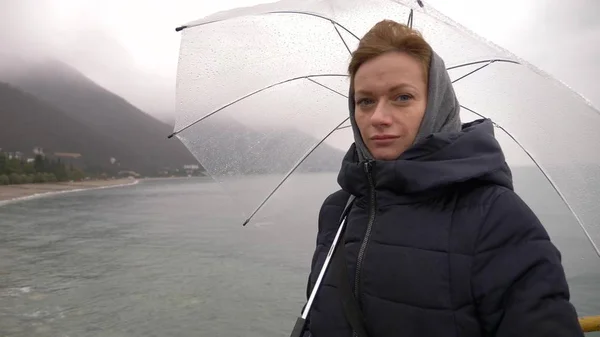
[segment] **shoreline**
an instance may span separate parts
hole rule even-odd
[[[0,186],[0,206],[2,206],[16,202],[48,196],[52,196],[61,194],[100,189],[123,187],[135,185],[139,183],[141,179],[116,179],[112,180],[94,180],[79,182],[42,183],[36,184],[5,185]]]

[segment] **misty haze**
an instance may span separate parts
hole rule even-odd
[[[307,39],[287,42],[275,24],[261,15],[218,32],[222,38],[209,41],[210,29],[199,30],[184,43],[176,27],[207,17],[215,19],[254,10],[243,6],[270,6],[273,1],[239,0],[204,1],[86,0],[0,0],[0,337],[153,336],[221,336],[260,337],[289,335],[307,300],[307,283],[319,228],[324,226],[318,219],[324,199],[340,188],[342,160],[355,137],[348,116],[346,62],[339,68],[342,75],[287,80],[289,69],[302,73],[301,63],[311,64],[306,69],[333,74],[324,64],[335,55],[348,62],[348,44],[355,49],[358,40],[335,23],[307,15],[294,17],[286,28]],[[494,133],[502,147],[518,193],[539,218],[560,252],[578,317],[600,315],[600,197],[600,156],[593,152],[600,139],[600,87],[596,84],[600,74],[600,4],[597,0],[469,1],[424,0],[426,11],[431,6],[575,89],[576,95],[550,83],[523,88],[532,77],[513,77],[530,70],[506,71],[513,63],[481,61],[479,56],[493,49],[478,39],[479,51],[456,48],[444,32],[455,31],[451,24],[435,29],[433,13],[425,14],[416,1],[405,0],[415,5],[414,21],[460,62],[477,61],[467,67],[455,67],[447,72],[464,99],[474,105],[459,110],[463,123],[496,113]],[[283,0],[280,4],[329,12],[353,28],[393,12],[365,7],[359,15],[337,10],[351,3],[365,5],[360,0]],[[270,41],[258,32],[270,31],[278,40],[278,53],[269,53]],[[254,25],[257,29],[230,37],[238,29]],[[193,70],[177,78],[181,63]],[[404,14],[390,19],[405,22],[404,8],[390,7]],[[264,88],[272,83],[269,70],[282,85]],[[197,124],[199,117],[217,109],[217,113]],[[330,45],[315,45],[326,40],[339,49],[329,53]],[[306,53],[300,61],[292,57],[300,50]],[[317,34],[325,26],[330,36]],[[221,76],[246,71],[245,76]],[[220,48],[244,51],[222,53]],[[564,122],[564,114],[576,120]]]

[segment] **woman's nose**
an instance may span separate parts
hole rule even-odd
[[[386,100],[380,100],[375,108],[374,112],[371,116],[371,123],[375,126],[390,125],[392,122],[391,108]]]

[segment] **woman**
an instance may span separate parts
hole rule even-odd
[[[417,32],[401,24],[386,20],[375,25],[362,39],[349,64],[351,82],[349,106],[355,141],[343,161],[338,181],[342,189],[326,198],[319,215],[319,229],[308,289],[313,287],[339,224],[340,216],[351,194],[356,198],[348,214],[343,247],[346,275],[367,334],[372,337],[399,336],[465,336],[583,336],[574,307],[569,301],[570,295],[559,253],[535,215],[513,190],[511,174],[500,146],[494,137],[492,122],[485,119],[462,125],[459,118],[459,105],[443,61]],[[342,285],[345,280],[333,272],[327,275],[313,305],[307,325],[312,337],[352,336],[353,320],[341,300],[348,304],[350,291],[344,293]]]

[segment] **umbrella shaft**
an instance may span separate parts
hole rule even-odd
[[[325,274],[328,269],[332,256],[343,232],[346,222],[344,217],[340,223],[339,227],[336,234],[320,272],[312,291],[301,317],[304,319],[306,319],[319,289]]]

